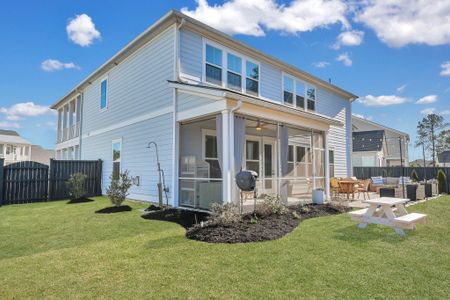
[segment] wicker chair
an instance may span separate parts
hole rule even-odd
[[[358,193],[358,200],[359,198],[360,193],[363,193],[363,197],[365,201],[370,199],[369,188],[369,186],[371,182],[371,180],[369,179],[361,181],[360,181],[356,188],[356,192]],[[367,195],[367,199],[366,199],[366,195]]]

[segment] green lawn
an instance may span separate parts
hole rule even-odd
[[[317,218],[304,221],[290,234],[279,240],[261,243],[226,245],[210,244],[188,240],[184,236],[185,230],[177,224],[141,219],[139,210],[145,206],[131,202],[127,203],[135,209],[131,212],[108,215],[98,215],[93,212],[110,204],[106,198],[95,198],[96,202],[68,205],[64,201],[0,207],[0,299],[79,298],[129,299],[134,298],[261,298],[328,298],[401,299],[448,298],[450,293],[450,198],[448,196],[409,208],[410,211],[419,211],[429,214],[428,224],[419,226],[416,232],[407,231],[407,238],[398,237],[391,228],[372,225],[362,232],[346,215]]]

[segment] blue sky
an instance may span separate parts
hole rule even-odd
[[[0,11],[0,128],[15,129],[32,142],[47,147],[54,147],[56,117],[47,107],[65,94],[86,76],[163,15],[170,9],[181,9],[193,16],[251,45],[317,76],[356,94],[362,98],[353,104],[353,112],[379,123],[407,132],[414,142],[417,122],[428,112],[437,111],[450,121],[450,1],[416,1],[392,0],[396,5],[388,6],[381,1],[372,0],[356,6],[343,0],[300,0],[277,2],[269,0],[199,1],[12,1],[4,2]],[[420,158],[420,151],[410,147],[410,159]],[[74,19],[71,29],[69,37],[67,28]]]

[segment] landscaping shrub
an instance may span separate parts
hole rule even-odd
[[[418,175],[415,169],[413,169],[411,173],[410,177],[413,182],[418,182],[419,180]]]
[[[441,168],[438,172],[437,176],[438,186],[438,192],[440,193],[444,193],[448,192],[447,189],[447,178],[445,173]]]
[[[80,199],[86,195],[85,182],[87,178],[86,174],[80,173],[73,173],[70,177],[68,181],[67,180],[66,185],[69,191],[70,199],[75,200],[76,200]]]
[[[129,194],[128,193],[129,188],[132,186],[132,181],[127,170],[124,172],[119,174],[118,178],[114,179],[112,174],[110,177],[111,182],[110,185],[107,189],[107,195],[110,200],[114,206],[119,207],[123,202]]]
[[[265,196],[262,203],[258,205],[257,209],[256,210],[257,215],[263,216],[267,216],[271,214],[282,214],[286,213],[288,209],[287,209],[286,205],[283,204],[279,195],[265,195]]]
[[[238,206],[232,203],[228,203],[223,205],[218,203],[214,203],[211,205],[211,209],[212,215],[209,219],[212,223],[223,225],[232,224],[232,223],[236,223],[242,220],[242,216],[239,212]]]

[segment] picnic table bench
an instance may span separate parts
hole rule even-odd
[[[408,199],[384,197],[380,198],[367,200],[363,202],[370,204],[368,208],[354,211],[348,213],[352,220],[360,222],[359,228],[364,229],[369,224],[379,224],[393,227],[396,233],[402,236],[405,236],[403,229],[415,229],[415,224],[425,223],[427,215],[419,213],[409,213],[407,212],[404,204],[410,200]],[[394,213],[394,206],[397,210],[398,216]]]

